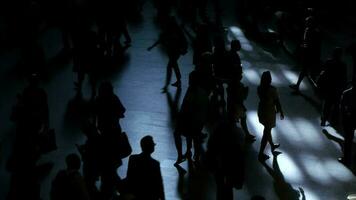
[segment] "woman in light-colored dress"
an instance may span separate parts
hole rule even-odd
[[[272,79],[269,71],[265,71],[262,75],[260,84],[258,87],[257,92],[260,100],[258,107],[258,115],[259,121],[264,127],[263,136],[261,141],[261,145],[258,157],[260,161],[266,161],[269,157],[268,155],[264,154],[264,150],[266,146],[268,141],[271,147],[272,154],[275,149],[279,147],[279,144],[274,144],[272,140],[271,132],[272,128],[274,128],[276,124],[276,114],[279,113],[282,121],[284,119],[284,115],[279,99],[277,89],[273,86],[271,84]]]

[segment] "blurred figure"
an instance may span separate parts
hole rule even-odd
[[[128,192],[134,196],[133,200],[164,200],[165,198],[162,177],[160,167],[160,163],[156,160],[151,157],[151,155],[155,149],[155,144],[152,136],[148,135],[142,138],[140,142],[142,153],[135,155],[131,155],[129,159],[126,181],[128,186]]]
[[[237,127],[233,118],[229,118],[224,112],[220,112],[219,118],[217,122],[217,125],[214,131],[210,137],[208,142],[207,157],[208,163],[215,176],[215,180],[217,185],[217,190],[216,194],[217,196],[216,200],[234,200],[233,188],[240,189],[242,188],[244,182],[245,166],[243,146],[244,146],[243,131]]]
[[[77,81],[74,83],[78,94],[81,94],[83,82],[86,74],[88,75],[90,85],[92,90],[91,95],[91,99],[94,100],[96,93],[96,89],[97,77],[98,69],[100,64],[101,52],[98,46],[99,44],[99,39],[96,33],[88,28],[81,27],[83,28],[77,28],[76,32],[73,35],[73,50],[74,52],[73,71],[77,73]]]
[[[167,66],[167,71],[165,84],[163,88],[162,87],[162,92],[166,92],[171,78],[172,73],[172,69],[174,70],[176,77],[177,81],[171,85],[175,87],[181,87],[181,75],[178,64],[178,60],[180,56],[186,54],[188,49],[188,43],[181,28],[179,27],[175,18],[173,17],[169,17],[166,22],[162,32],[159,38],[152,46],[147,49],[149,52],[153,48],[159,44],[163,45],[167,53],[169,60]]]
[[[326,61],[324,65],[324,70],[319,77],[317,84],[323,99],[323,107],[321,115],[321,126],[326,126],[326,121],[330,121],[331,114],[337,111],[341,95],[345,88],[347,84],[347,67],[345,63],[341,60],[342,56],[342,48],[334,48],[332,58]]]
[[[242,66],[241,59],[239,53],[239,52],[241,49],[241,45],[240,41],[236,39],[237,40],[232,40],[230,44],[230,51],[228,51],[228,73],[227,73],[230,80],[234,81],[234,79],[240,80],[240,76],[242,73]]]
[[[229,79],[229,73],[228,68],[229,66],[227,62],[229,61],[228,58],[228,52],[226,51],[224,39],[221,37],[217,37],[214,39],[214,43],[213,62],[214,76],[223,82],[223,83],[228,81],[226,80]]]
[[[96,119],[97,127],[100,132],[103,141],[102,150],[103,155],[102,158],[101,191],[102,195],[101,198],[105,200],[113,198],[115,196],[117,188],[121,184],[121,179],[117,173],[117,168],[122,165],[122,161],[119,155],[120,153],[118,149],[117,142],[117,135],[123,133],[119,122],[121,118],[124,118],[124,114],[126,110],[117,95],[114,94],[113,87],[110,82],[103,82],[100,86],[98,95],[94,103],[95,115]]]
[[[260,148],[258,158],[261,162],[266,160],[270,157],[268,155],[264,154],[264,150],[266,146],[268,141],[271,147],[272,154],[274,150],[280,146],[279,144],[274,144],[272,138],[271,132],[272,128],[276,126],[276,114],[279,113],[282,121],[284,119],[284,115],[279,99],[277,89],[271,85],[272,79],[271,75],[269,71],[265,71],[262,75],[260,84],[257,89],[257,92],[260,100],[258,107],[258,115],[259,121],[264,127],[262,139]]]
[[[306,26],[304,32],[303,40],[301,46],[301,59],[302,69],[301,73],[300,73],[296,84],[289,86],[295,91],[299,92],[299,87],[301,83],[305,76],[311,75],[312,72],[317,68],[320,63],[320,53],[321,43],[320,32],[318,28],[314,17],[309,15],[306,19]]]
[[[121,133],[121,127],[119,122],[121,118],[124,118],[124,114],[126,110],[122,104],[118,96],[114,94],[113,87],[111,83],[106,81],[101,84],[99,88],[98,95],[95,100],[94,107],[95,117],[97,125],[99,131],[103,134],[112,130],[113,129],[118,128]]]
[[[355,104],[356,100],[356,95],[355,88],[356,78],[354,75],[352,83],[352,87],[349,88],[343,92],[341,99],[340,107],[341,111],[341,120],[343,128],[344,134],[344,136],[343,157],[339,158],[339,161],[346,165],[346,166],[350,166],[351,164],[352,158],[352,148],[354,135],[356,127],[356,121],[355,123],[356,115],[356,108]]]
[[[175,164],[178,164],[182,162],[186,159],[191,160],[192,153],[191,150],[194,142],[194,158],[196,161],[200,159],[200,148],[202,136],[202,131],[208,117],[209,99],[210,94],[215,86],[215,82],[212,75],[211,58],[212,54],[207,52],[202,56],[202,60],[200,65],[195,70],[190,73],[189,78],[189,86],[183,100],[181,108],[179,112],[177,122],[177,126],[174,132],[175,143],[178,155],[177,160]],[[185,136],[187,140],[187,153],[183,156],[182,150],[182,146],[181,135]]]
[[[79,156],[75,154],[69,154],[66,158],[67,169],[59,171],[52,183],[51,195],[50,196],[51,200],[62,200],[66,199],[71,200],[88,200],[90,199],[88,191],[84,180],[79,171],[80,170],[81,162]]]
[[[245,138],[247,142],[251,142],[255,141],[255,136],[250,133],[247,126],[247,116],[246,112],[247,110],[244,104],[244,102],[246,99],[248,95],[248,87],[244,85],[241,81],[242,77],[242,74],[238,75],[240,76],[232,80],[227,89],[227,108],[228,114],[231,119],[234,119],[235,122],[240,122],[243,130],[245,134]]]

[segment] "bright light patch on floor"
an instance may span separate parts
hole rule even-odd
[[[318,197],[315,193],[316,192],[313,192],[307,188],[303,188],[305,195],[305,199],[308,200],[322,200],[322,199]]]
[[[256,111],[248,111],[247,114],[248,119],[250,127],[251,127],[253,131],[250,131],[256,134],[256,137],[261,138],[262,138],[263,133],[263,129],[264,129],[263,125],[259,123],[259,121],[258,116]]]
[[[229,28],[231,33],[232,33],[232,37],[228,37],[229,40],[235,39],[235,38],[239,40],[241,44],[241,48],[246,51],[252,52],[254,49],[250,42],[249,41],[245,36],[241,29],[235,26],[232,26]]]
[[[254,69],[244,69],[243,74],[244,78],[246,78],[248,82],[249,82],[254,85],[259,85],[260,83],[260,74]]]
[[[281,70],[282,73],[288,81],[290,85],[291,84],[295,84],[297,82],[299,74],[295,72],[288,70]],[[302,90],[307,90],[308,88],[306,84],[304,84],[304,81],[307,81],[306,77],[305,80],[303,80],[301,84],[299,89]]]
[[[329,159],[324,162],[324,165],[328,173],[334,178],[339,181],[344,182],[348,182],[352,180],[353,178],[353,174],[346,168],[335,159],[336,160],[334,160]]]
[[[303,119],[296,119],[294,122],[295,125],[302,138],[305,142],[303,143],[307,144],[314,149],[318,150],[322,149],[324,145],[322,135],[321,130],[317,129],[310,121],[311,120]]]
[[[316,182],[327,185],[333,182],[333,179],[328,172],[324,165],[324,162],[320,161],[320,159],[312,155],[304,154],[305,155],[300,155],[300,159],[302,162],[304,168],[310,177]]]
[[[303,139],[300,135],[294,124],[287,118],[284,119],[284,120],[277,124],[276,130],[277,129],[279,133],[277,136],[277,138],[279,134],[283,135],[289,140],[291,144],[295,144],[294,143],[303,141]]]
[[[278,163],[283,174],[287,182],[294,182],[292,183],[299,182],[303,182],[301,181],[305,178],[304,177],[302,173],[293,160],[287,153],[283,152],[284,153],[279,156],[278,157]]]

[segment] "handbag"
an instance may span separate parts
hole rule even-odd
[[[119,157],[122,159],[127,157],[132,154],[132,149],[127,136],[126,132],[122,132],[116,135],[118,135],[118,149]]]

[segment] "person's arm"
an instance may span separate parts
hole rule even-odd
[[[277,90],[275,90],[275,105],[277,110],[277,114],[279,111],[280,115],[280,119],[283,120],[284,118],[284,113],[281,105],[280,102]]]

